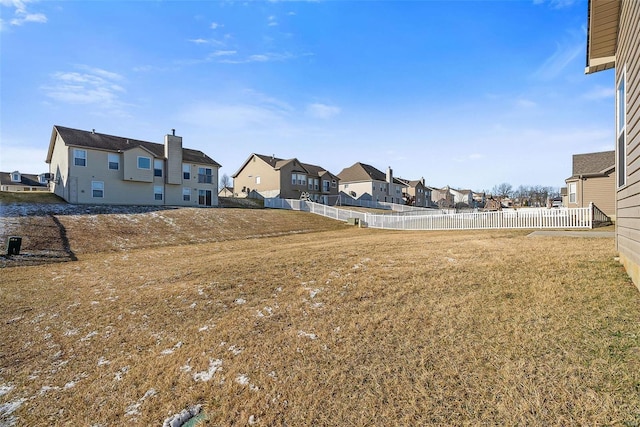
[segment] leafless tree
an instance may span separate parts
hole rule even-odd
[[[232,187],[233,185],[231,178],[226,174],[223,174],[220,180],[220,187],[221,189],[227,187]]]

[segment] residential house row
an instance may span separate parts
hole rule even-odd
[[[585,73],[589,74],[615,68],[615,122],[611,141],[615,149],[615,202],[616,234],[615,244],[621,262],[636,285],[640,290],[640,196],[640,122],[638,114],[640,110],[640,2],[636,0],[589,0],[587,18],[587,59]]]
[[[336,204],[341,196],[361,200],[413,205],[419,207],[452,207],[457,204],[474,205],[473,193],[468,190],[458,190],[448,187],[437,189],[426,185],[424,178],[413,180],[395,177],[390,166],[384,172],[368,164],[357,162],[335,174],[320,166],[302,162],[296,158],[286,159],[252,153],[233,175],[233,187],[218,188],[219,163],[201,151],[183,147],[182,137],[176,135],[174,130],[165,136],[163,144],[55,125],[52,130],[46,160],[50,172],[35,176],[18,172],[0,173],[0,191],[51,191],[70,203],[81,204],[160,205],[185,206],[218,206],[218,197],[264,197],[303,198],[325,204]]]

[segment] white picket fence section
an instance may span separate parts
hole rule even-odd
[[[568,229],[589,229],[594,227],[594,206],[583,208],[529,208],[491,212],[449,213],[418,215],[384,214],[373,214],[343,209],[301,200],[283,199],[264,199],[264,206],[270,208],[287,209],[305,211],[342,221],[347,221],[351,218],[357,218],[360,225],[374,228],[400,230],[462,230],[485,229],[555,229],[559,228]]]

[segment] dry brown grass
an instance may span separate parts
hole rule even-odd
[[[640,295],[615,260],[611,239],[527,238],[525,231],[461,232],[393,232],[349,227],[301,212],[219,210],[195,210],[197,227],[190,228],[168,211],[140,217],[141,223],[107,214],[60,218],[78,261],[0,269],[0,402],[21,403],[1,421],[14,417],[18,425],[160,425],[164,418],[200,403],[208,418],[202,425],[273,425],[637,425],[640,421]],[[175,235],[169,242],[157,233],[172,230]],[[219,217],[238,214],[238,223]]]

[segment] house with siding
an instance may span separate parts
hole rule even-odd
[[[338,175],[340,179],[340,191],[356,199],[399,204],[404,204],[404,195],[407,191],[408,186],[405,182],[393,177],[393,171],[389,166],[385,173],[370,165],[358,162],[351,166],[342,170]]]
[[[164,144],[145,141],[59,126],[53,126],[46,162],[51,178],[51,191],[70,203],[78,204],[158,205],[211,207],[218,205],[218,192],[217,188],[219,164],[201,151],[182,147],[182,137],[175,135],[175,131],[164,137]]]
[[[450,187],[447,186],[443,188],[429,187],[431,191],[431,199],[433,204],[438,207],[442,209],[447,208],[453,208],[455,205],[455,198],[453,193],[451,192]]]
[[[417,180],[408,180],[401,178],[396,178],[406,185],[406,191],[404,195],[404,199],[407,204],[418,207],[431,207],[431,191],[425,184],[424,178]]]
[[[615,68],[615,87],[616,91],[615,112],[615,159],[616,247],[621,261],[636,285],[640,289],[640,125],[640,3],[636,0],[590,0],[588,4],[587,49],[587,62],[585,72],[588,74]]]
[[[14,171],[12,172],[0,172],[0,191],[11,192],[40,191],[49,191],[49,174],[45,173],[37,175],[22,173],[18,171]]]
[[[326,204],[336,204],[338,197],[338,188],[339,178],[322,167],[301,162],[297,158],[285,159],[252,153],[233,176],[234,191],[235,197],[267,198],[276,197],[288,199],[298,199],[306,197],[315,202]]]
[[[573,155],[572,175],[565,180],[567,188],[567,203],[566,207],[572,208],[581,207],[587,207],[592,203],[615,221],[615,151],[607,151],[605,152],[599,152]]]

